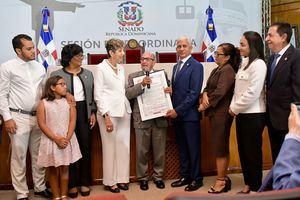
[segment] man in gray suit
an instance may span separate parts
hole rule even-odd
[[[128,86],[126,90],[126,96],[128,99],[133,101],[133,110],[132,114],[134,122],[133,122],[135,130],[136,136],[136,146],[137,158],[136,169],[137,177],[140,183],[140,190],[148,190],[148,182],[150,178],[150,174],[148,172],[148,167],[150,148],[152,142],[153,159],[154,157],[153,168],[153,173],[152,177],[157,188],[163,189],[165,185],[162,179],[164,174],[165,160],[165,151],[166,141],[167,127],[168,125],[166,119],[163,117],[142,121],[138,104],[137,97],[143,94],[146,89],[147,91],[147,85],[151,85],[151,80],[149,76],[145,76],[142,82],[134,85],[133,78],[144,75],[148,72],[154,72],[153,67],[155,64],[155,58],[154,54],[149,52],[145,52],[141,57],[141,66],[142,70],[131,74],[128,77]]]

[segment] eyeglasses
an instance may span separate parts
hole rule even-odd
[[[226,55],[227,54],[219,53],[215,51],[214,54],[216,56]]]
[[[86,57],[82,54],[78,54],[73,57],[78,58],[80,59]]]
[[[147,62],[151,60],[151,61],[155,61],[154,60],[153,58],[142,58],[144,57],[140,58],[140,61],[147,61]]]
[[[57,83],[54,85],[59,85],[63,87],[67,85],[66,84],[65,82],[60,82],[62,83]]]

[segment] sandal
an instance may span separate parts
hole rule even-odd
[[[215,190],[216,184],[214,186],[210,186],[212,187],[208,190],[208,193],[219,194],[224,192],[228,192],[231,188],[231,180],[227,177],[223,178],[217,178],[217,181],[220,181],[225,182],[221,185],[221,189],[220,190],[216,190],[216,188]]]

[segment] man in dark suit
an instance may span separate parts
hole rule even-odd
[[[295,48],[289,43],[292,33],[292,29],[290,24],[282,22],[278,22],[271,25],[267,34],[266,41],[270,50],[274,53],[270,58],[268,62],[267,79],[267,91],[266,95],[267,105],[267,123],[271,146],[273,162],[274,163],[278,155],[285,136],[288,131],[288,118],[290,111],[290,103],[300,100],[300,50]]]
[[[166,140],[167,128],[168,124],[165,117],[161,117],[144,121],[142,121],[138,104],[137,97],[143,94],[148,84],[151,84],[151,80],[149,76],[145,76],[142,82],[134,85],[133,78],[144,75],[148,72],[154,72],[153,68],[155,64],[155,58],[154,54],[149,52],[145,52],[141,57],[141,66],[142,70],[131,74],[128,77],[128,86],[126,89],[126,96],[129,100],[133,100],[133,113],[132,111],[133,120],[136,136],[136,169],[137,177],[140,183],[140,190],[148,190],[148,183],[150,176],[148,173],[148,166],[151,143],[152,144],[153,158],[154,158],[153,167],[153,173],[152,177],[157,188],[162,189],[166,187],[163,181],[163,178],[165,166],[165,154]]]
[[[198,107],[198,101],[202,86],[203,78],[203,66],[191,56],[192,48],[191,42],[187,37],[182,37],[177,40],[177,45],[176,50],[179,57],[179,62],[173,67],[172,82],[172,101],[174,109],[170,110],[165,115],[174,119],[174,126],[180,161],[180,174],[181,178],[170,185],[173,187],[180,187],[186,185],[185,191],[192,191],[196,190],[203,185],[201,172],[200,151],[200,115],[197,109]]]
[[[288,122],[289,130],[289,134],[287,134],[284,141],[277,159],[273,167],[265,179],[259,191],[276,190],[287,189],[291,188],[300,187],[300,117],[296,107],[293,103],[291,106],[291,112]]]

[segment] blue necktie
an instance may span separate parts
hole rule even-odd
[[[180,60],[179,61],[177,64],[176,72],[175,74],[175,78],[174,81],[178,75],[180,70],[181,70],[181,66],[183,62]]]
[[[274,58],[272,64],[271,65],[271,69],[270,73],[269,82],[271,82],[274,71],[276,67],[276,64],[277,60],[280,56],[280,54],[274,54]]]

